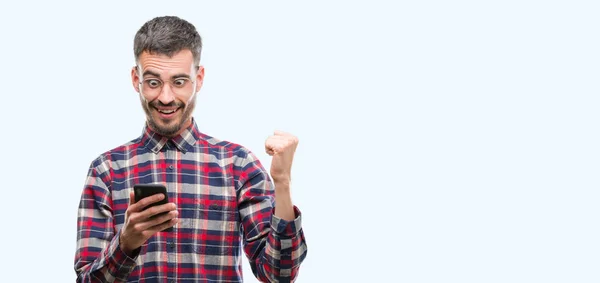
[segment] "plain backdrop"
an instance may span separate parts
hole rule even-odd
[[[3,2],[0,7],[0,122],[2,217],[0,272],[4,282],[73,282],[77,208],[89,163],[101,153],[141,135],[145,117],[130,81],[134,34],[144,22],[156,16],[177,15],[195,24],[204,40],[202,62],[207,71],[194,115],[202,132],[249,147],[269,169],[271,159],[263,150],[264,141],[276,128],[293,133],[301,139],[293,168],[293,201],[302,211],[308,251],[297,282],[599,282],[600,248],[599,207],[599,149],[600,7],[597,1],[462,1],[455,1],[143,1],[100,1],[90,4],[83,1]],[[244,261],[245,280],[254,283],[248,263]]]

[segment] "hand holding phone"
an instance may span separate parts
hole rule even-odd
[[[133,255],[135,250],[145,243],[151,237],[158,232],[170,229],[178,222],[178,212],[174,203],[169,203],[166,189],[163,185],[155,184],[142,184],[134,186],[133,192],[130,192],[130,201],[129,206],[125,214],[125,223],[122,228],[119,240],[121,249],[128,255]]]
[[[157,194],[161,194],[165,197],[162,200],[152,203],[143,208],[144,210],[150,207],[169,203],[168,202],[168,197],[165,186],[157,184],[140,184],[134,185],[134,189],[135,201],[136,203],[140,201],[144,198]]]
[[[168,197],[166,187],[162,185],[158,184],[140,184],[134,185],[134,189],[135,199],[136,203],[140,201],[144,198],[157,194],[161,194],[165,197],[162,200],[151,203],[142,209],[145,210],[151,207],[166,204],[168,203]],[[162,216],[167,214],[169,212],[163,212],[153,216],[154,218]],[[172,232],[172,227],[171,226],[162,231]]]

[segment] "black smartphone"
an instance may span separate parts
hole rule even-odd
[[[157,202],[150,204],[144,208],[144,210],[150,207],[169,203],[168,198],[167,191],[165,186],[160,184],[138,184],[134,186],[135,203],[139,202],[143,198],[157,194],[163,194],[164,198]],[[158,217],[168,213],[169,212],[164,212],[153,216]],[[172,227],[162,230],[168,232],[172,231]]]

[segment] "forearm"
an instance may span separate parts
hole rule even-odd
[[[96,238],[82,238],[78,240],[78,247],[76,257],[75,267],[77,275],[77,282],[125,282],[136,264],[135,260],[124,253],[119,246],[118,233],[111,241],[107,242],[104,240]],[[80,243],[86,243],[88,246],[84,246]],[[101,245],[105,245],[104,247],[100,249]]]
[[[274,216],[270,224],[271,228],[269,233],[260,241],[264,241],[264,247],[258,257],[252,262],[256,271],[255,273],[260,280],[264,282],[292,282],[296,279],[301,264],[305,258],[307,253],[307,248],[304,235],[301,226],[301,218],[299,210],[294,207],[293,211],[295,218],[291,221],[286,221]]]
[[[258,161],[250,154],[250,158],[239,164],[239,199],[238,207],[244,231],[244,250],[250,262],[254,275],[262,282],[293,282],[297,276],[300,266],[307,254],[307,248],[301,224],[301,213],[292,203],[290,192],[289,179],[284,175],[278,175],[270,180],[268,175]]]
[[[295,216],[293,204],[291,197],[290,188],[290,184],[281,182],[275,182],[275,216],[276,216],[286,221],[291,221],[295,219]]]
[[[262,282],[293,282],[297,276],[300,265],[306,256],[307,248],[302,228],[301,212],[292,204],[288,186],[286,191],[280,190],[287,187],[280,186],[274,190],[275,208],[273,204],[273,199],[263,196],[249,198],[249,194],[242,198],[241,213],[244,225],[244,231],[249,231],[245,236],[246,241],[245,248],[246,253],[249,257],[253,272]],[[270,184],[263,181],[256,184]],[[249,190],[248,192],[257,192]]]

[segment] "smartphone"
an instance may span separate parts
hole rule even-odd
[[[165,186],[160,184],[140,184],[134,185],[134,189],[135,203],[139,202],[143,198],[157,194],[163,194],[164,198],[157,202],[150,204],[144,208],[144,210],[150,207],[169,203],[168,202],[168,198],[167,191]],[[169,212],[164,212],[153,216],[158,217],[166,214]],[[162,231],[166,231],[168,232],[172,231],[172,226]]]

